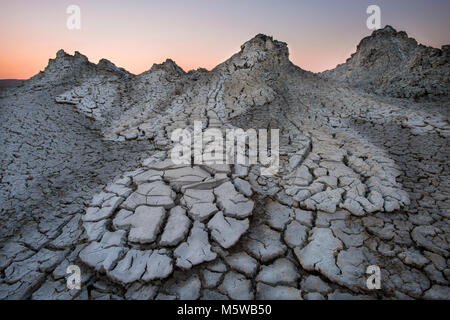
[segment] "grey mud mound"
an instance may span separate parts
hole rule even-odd
[[[292,299],[296,300],[353,299],[450,299],[449,155],[449,99],[447,46],[441,50],[423,47],[387,26],[361,42],[357,53],[346,64],[317,76],[291,64],[286,44],[261,34],[242,45],[241,50],[211,71],[200,69],[186,73],[170,59],[139,75],[133,75],[104,59],[94,65],[78,52],[73,57],[60,50],[44,71],[17,87],[1,92],[2,133],[1,202],[0,293],[0,299]],[[203,129],[280,129],[279,169],[275,175],[262,175],[263,164],[209,164],[177,165],[170,160],[171,133],[179,127],[193,132],[194,121],[201,121]],[[366,285],[366,268],[372,264],[381,268],[381,290],[369,290]],[[79,265],[82,275],[81,290],[66,288],[67,266]],[[376,70],[397,59],[412,67],[406,77],[398,69],[388,73]],[[363,77],[367,70],[383,78]],[[440,67],[428,69],[424,64]]]
[[[411,38],[403,31],[398,32],[389,25],[384,28],[376,31],[370,36],[363,39],[357,47],[357,51],[345,63],[338,66],[334,69],[323,72],[322,75],[326,78],[369,90],[373,92],[385,94],[393,97],[421,99],[437,99],[448,98],[450,87],[450,46],[446,45],[439,49],[418,44],[416,40]]]

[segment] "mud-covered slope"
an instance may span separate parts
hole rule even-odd
[[[131,144],[122,146],[103,140],[99,125],[84,116],[71,106],[57,104],[49,91],[30,91],[21,90],[2,97],[0,106],[1,130],[0,142],[2,153],[1,166],[1,199],[0,204],[2,227],[0,233],[1,238],[12,235],[26,223],[48,218],[52,220],[54,215],[59,216],[63,222],[67,216],[82,210],[83,199],[96,187],[116,175],[116,171],[135,163],[141,154],[151,147],[147,144]]]
[[[444,98],[434,103],[395,98],[366,92],[367,84],[375,80],[360,73],[363,89],[302,70],[290,62],[287,44],[261,34],[243,44],[240,51],[211,71],[202,69],[185,72],[170,59],[139,75],[131,75],[109,63],[95,65],[79,54],[70,56],[60,52],[44,73],[29,80],[22,87],[6,91],[1,98],[4,154],[8,154],[2,166],[2,220],[7,226],[0,252],[0,298],[71,299],[402,299],[410,298],[449,299],[450,267],[447,263],[450,248],[448,164],[450,127],[448,121],[448,104]],[[202,129],[280,129],[279,165],[277,172],[270,176],[261,174],[266,164],[212,164],[176,165],[170,161],[171,133],[180,128],[192,131],[194,121],[202,121]],[[83,281],[81,290],[67,290],[64,275],[69,263],[82,267]],[[379,265],[382,275],[382,289],[374,291],[366,287],[366,268],[370,265]],[[413,56],[415,42],[404,38],[398,48]],[[374,33],[373,38],[384,38],[393,31],[388,28]],[[381,65],[375,60],[363,68],[381,68],[386,62],[381,54]],[[401,55],[393,54],[389,59],[402,59]],[[140,160],[144,151],[149,155]]]
[[[358,44],[356,52],[343,64],[339,65],[334,69],[321,73],[323,77],[334,80],[340,83],[344,83],[377,93],[400,98],[444,98],[448,100],[450,92],[450,46],[444,46],[440,49],[425,46],[417,43],[415,39],[409,38],[405,31],[398,32],[389,25],[384,28],[376,31],[370,36],[365,38]]]

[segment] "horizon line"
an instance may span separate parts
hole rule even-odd
[[[200,66],[196,68],[186,69],[178,64],[175,60],[169,57],[165,58],[165,60],[159,63],[157,62],[153,62],[150,67],[143,71],[139,73],[134,73],[128,70],[124,67],[118,65],[111,60],[106,58],[99,58],[97,62],[90,61],[88,56],[77,50],[73,50],[73,54],[68,53],[69,50],[63,48],[59,48],[61,49],[57,50],[54,58],[50,57],[49,56],[48,61],[52,60],[57,58],[57,53],[62,50],[66,55],[74,56],[77,52],[87,58],[88,62],[93,64],[98,65],[101,60],[106,60],[114,64],[116,67],[124,69],[125,71],[134,76],[138,76],[144,73],[149,71],[154,65],[159,65],[164,63],[168,60],[172,61],[180,68],[186,73],[187,73],[201,69],[204,69],[210,72],[214,69],[221,64],[225,62],[232,57],[232,56],[240,51],[235,52],[229,57],[227,59],[220,62],[216,65],[210,69]],[[337,64],[332,68],[325,69],[317,72],[309,70],[295,63],[290,59],[291,55],[290,49],[289,52],[289,61],[295,66],[300,68],[305,71],[315,74],[319,74],[326,71],[332,70],[342,64],[345,64],[352,55],[357,52],[357,48],[363,39],[370,37],[377,31],[386,29],[388,27],[392,28],[397,33],[401,32],[405,32],[409,38],[416,40],[417,44],[436,49],[441,50],[444,46],[448,46],[449,44],[443,45],[439,48],[434,46],[426,45],[409,36],[405,30],[400,30],[400,31],[388,24],[385,24],[382,28],[375,30],[368,36],[361,38],[358,43],[354,47],[354,49],[350,55],[345,60],[345,61]],[[40,70],[28,78],[13,78],[9,77],[5,78],[0,78],[0,80],[17,80],[24,81],[28,80],[42,72],[43,72],[48,65],[48,62],[44,69]],[[276,39],[272,36],[260,32],[248,40],[244,42],[241,46],[247,42],[250,41],[259,35],[264,35],[269,37],[276,41],[284,42],[289,50],[289,43]]]

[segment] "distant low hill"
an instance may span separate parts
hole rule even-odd
[[[0,90],[6,89],[9,88],[16,87],[22,84],[24,80],[10,79],[0,79]]]

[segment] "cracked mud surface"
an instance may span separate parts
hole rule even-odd
[[[243,45],[241,51],[211,71],[198,70],[185,73],[171,59],[136,77],[104,60],[95,66],[77,52],[73,57],[60,51],[46,70],[19,87],[1,92],[2,135],[1,200],[0,299],[212,299],[450,299],[449,154],[448,99],[421,101],[377,95],[302,70],[290,63],[286,44],[259,34]],[[280,169],[275,176],[262,176],[260,165],[175,165],[170,160],[170,132],[180,127],[192,130],[194,120],[202,121],[203,128],[280,129]],[[66,267],[71,264],[80,265],[82,272],[82,290],[68,290],[66,286]],[[369,290],[366,286],[366,267],[377,264],[381,269],[381,290]]]

